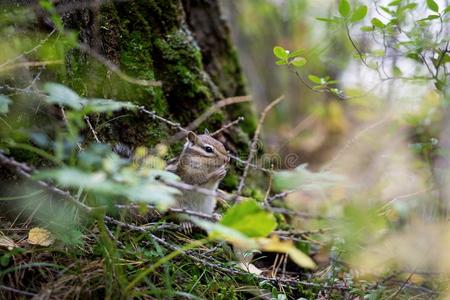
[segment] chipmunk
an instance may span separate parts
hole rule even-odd
[[[174,172],[186,183],[199,186],[209,190],[216,191],[220,182],[225,176],[227,171],[226,167],[229,162],[230,158],[223,144],[219,141],[210,136],[206,130],[205,134],[197,135],[190,131],[187,136],[187,140],[179,157],[174,164],[169,164],[166,170]],[[177,207],[208,214],[213,214],[216,204],[216,197],[193,191],[185,191],[181,197],[177,199]],[[253,256],[246,251],[235,247],[234,252],[243,269],[248,271],[251,268],[258,270],[255,266],[250,263]],[[192,233],[192,224],[188,221],[181,224],[186,233]]]
[[[229,161],[229,156],[223,144],[219,141],[215,139],[206,131],[205,134],[197,135],[193,132],[189,132],[187,136],[187,140],[179,157],[176,163],[168,166],[167,170],[173,172],[179,176],[184,183],[201,187],[213,191],[217,190],[220,181],[225,177],[227,170],[226,168]],[[177,199],[177,207],[208,214],[212,214],[216,205],[216,197],[193,191],[185,191],[182,196]]]

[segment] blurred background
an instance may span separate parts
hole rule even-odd
[[[381,79],[377,72],[361,63],[354,48],[348,38],[344,27],[318,21],[320,17],[326,18],[336,14],[338,7],[338,1],[291,1],[276,0],[270,1],[257,0],[253,1],[222,1],[223,9],[232,29],[232,36],[238,50],[239,58],[255,102],[260,110],[283,93],[288,99],[278,107],[265,126],[264,135],[269,151],[279,152],[285,154],[293,152],[299,154],[299,163],[307,163],[316,168],[332,160],[336,152],[354,137],[358,130],[375,123],[385,116],[390,109],[396,106],[397,115],[417,112],[425,102],[440,101],[433,87],[424,82]],[[377,16],[381,6],[387,6],[391,1],[358,1],[369,6],[369,11],[365,23],[360,23],[350,29],[352,37],[363,51],[367,51],[383,59],[383,72],[392,72],[393,65],[399,65],[405,76],[425,74],[425,67],[401,57],[396,58],[393,53],[385,53],[378,37],[371,37],[359,29],[370,23],[371,18]],[[302,72],[304,77],[310,74],[320,77],[328,76],[337,82],[337,87],[345,91],[349,99],[343,101],[332,95],[316,92],[307,87],[291,72],[285,67],[276,65],[272,49],[276,44],[290,50],[303,49],[308,62]],[[419,6],[413,16],[419,19],[428,15],[425,1],[418,1]],[[449,35],[449,25],[445,22],[442,36]],[[433,24],[427,30],[439,30],[439,25]],[[446,1],[438,1],[441,7],[447,7]],[[382,15],[388,16],[385,12],[381,11]]]
[[[360,3],[368,6],[368,16],[361,22],[348,27],[330,22],[322,22],[316,18],[330,18],[337,15],[339,1],[256,0],[252,1],[222,1],[225,13],[230,22],[234,39],[250,90],[259,111],[283,93],[287,99],[276,107],[265,124],[262,135],[268,152],[281,154],[286,169],[294,167],[286,164],[286,156],[295,154],[296,165],[307,163],[312,170],[330,171],[345,177],[346,181],[324,195],[313,189],[304,189],[287,196],[287,202],[301,211],[346,216],[353,229],[340,231],[346,238],[370,240],[369,245],[379,244],[378,233],[403,228],[409,236],[395,237],[397,245],[380,250],[371,259],[370,269],[391,260],[390,253],[397,257],[394,261],[408,269],[424,267],[427,271],[446,268],[437,267],[423,255],[433,255],[419,245],[443,245],[436,240],[448,240],[442,235],[433,236],[423,233],[423,226],[432,232],[440,231],[443,225],[439,210],[448,206],[449,199],[446,193],[448,176],[448,150],[445,139],[449,131],[445,109],[449,100],[446,88],[440,90],[429,73],[439,55],[430,51],[432,44],[446,50],[450,30],[448,16],[439,21],[422,24],[420,20],[433,19],[428,1],[352,1],[353,8]],[[404,28],[415,32],[407,36],[412,39],[422,37],[423,60],[415,60],[410,53],[402,53],[385,45],[403,40],[402,33],[387,38],[370,30],[371,19],[375,17],[385,24],[391,19],[393,8],[400,3],[414,11],[405,10]],[[276,58],[271,50],[276,45],[292,51],[302,49],[307,62],[300,72],[301,79],[287,67],[275,65]],[[310,75],[329,78],[336,81],[335,86],[345,94],[345,100],[330,93],[322,93],[309,87]],[[444,260],[449,246],[443,246],[436,255]],[[317,224],[302,221],[299,226],[303,228],[316,228]],[[449,5],[449,1],[435,1],[441,11]],[[350,246],[348,255],[353,258],[355,253]],[[374,226],[367,231],[363,228],[370,223]],[[448,87],[448,74],[442,79]],[[440,187],[440,178],[447,178]],[[334,224],[338,229],[343,224]]]

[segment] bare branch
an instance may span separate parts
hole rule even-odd
[[[178,123],[176,123],[160,116],[155,113],[154,111],[150,111],[145,108],[144,106],[140,106],[139,108],[138,106],[139,111],[140,111],[151,116],[154,119],[156,119],[165,123],[172,127],[176,128],[177,129],[182,132],[187,133],[188,131],[188,130],[184,128]]]
[[[320,216],[322,215],[315,215],[307,213],[300,212],[294,211],[290,209],[281,208],[275,207],[265,206],[266,209],[274,213],[279,213],[284,215],[298,217],[306,219],[316,219],[320,220],[329,219],[335,219],[331,217]]]
[[[92,125],[88,116],[84,116],[84,118],[93,135],[94,138],[97,143],[101,143],[101,142],[98,137],[97,134],[97,133],[94,129]]]
[[[168,208],[167,211],[169,212],[183,214],[194,216],[199,218],[208,220],[213,221],[217,221],[217,220],[216,216],[200,212],[190,210],[183,208]],[[137,209],[141,206],[132,204],[130,205],[122,205],[118,204],[114,206],[119,209]],[[147,208],[159,212],[155,206],[151,205],[147,205]]]
[[[260,171],[267,172],[265,173],[270,173],[271,171],[270,169],[264,168],[257,165],[243,160],[238,157],[231,154],[229,154],[229,157],[234,160],[245,166],[249,165],[248,166]]]
[[[65,123],[67,128],[69,128],[68,121],[64,108],[61,104],[60,106],[60,108],[63,118],[63,119]],[[78,141],[76,143],[77,147],[80,152],[84,151],[84,149]],[[73,138],[75,138],[74,135]]]
[[[236,125],[240,122],[244,120],[244,118],[242,115],[235,120],[225,125],[219,129],[209,135],[214,136],[215,136],[225,130],[231,127]]]
[[[121,71],[119,67],[112,62],[90,48],[87,44],[83,43],[78,43],[78,48],[92,57],[108,68],[108,69],[114,73],[120,78],[130,83],[143,86],[157,87],[162,85],[161,81],[150,80],[138,79],[132,77]]]
[[[250,165],[249,164],[253,159],[254,155],[256,154],[257,148],[257,144],[261,129],[262,129],[262,125],[265,119],[267,114],[273,107],[279,103],[284,99],[284,94],[276,99],[266,107],[263,111],[260,116],[259,122],[256,128],[250,148],[250,150],[243,173],[241,177],[239,185],[237,191],[237,195],[240,195],[244,186],[245,180],[248,174],[249,169]]]
[[[49,65],[62,64],[65,62],[62,60],[49,60],[47,61],[39,61],[27,62],[23,62],[15,64],[5,66],[0,68],[0,73],[23,67],[27,68],[32,67],[40,67]]]
[[[268,205],[269,204],[268,199],[270,192],[272,188],[273,176],[273,163],[271,166],[271,172],[269,174],[268,186],[267,187],[264,199],[263,201],[264,205]]]
[[[211,106],[196,119],[192,122],[185,128],[188,131],[183,131],[177,134],[171,139],[170,138],[169,144],[174,141],[178,140],[184,137],[186,133],[190,131],[194,130],[210,116],[221,108],[229,105],[247,102],[251,101],[251,95],[245,96],[232,97],[223,99],[215,103]]]
[[[297,191],[296,189],[292,190],[291,190],[283,192],[270,196],[267,201],[269,204],[273,202],[273,201],[277,199],[286,197],[288,195]]]

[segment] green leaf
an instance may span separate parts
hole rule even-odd
[[[11,99],[10,101],[9,97],[2,95],[0,95],[0,113],[1,113],[5,114],[9,112],[9,104],[11,103]]]
[[[227,210],[227,211],[220,222],[220,224],[231,228],[238,231],[248,237],[265,237],[275,229],[276,225],[275,217],[270,213],[266,211],[254,200],[245,200]]]
[[[385,26],[386,25],[377,18],[373,18],[371,21],[372,24],[376,27],[380,28],[384,28]]]
[[[280,65],[286,65],[288,62],[285,60],[279,60],[275,62],[277,63],[275,64]]]
[[[400,68],[396,66],[394,66],[393,71],[394,76],[398,77],[403,75],[403,74]]]
[[[449,12],[450,12],[450,5],[448,6],[443,10],[443,14],[445,14]]]
[[[439,7],[437,3],[433,0],[426,0],[427,6],[429,9],[435,12],[439,12]]]
[[[326,18],[316,17],[316,20],[329,23],[335,23],[333,24],[339,23],[339,20],[335,19]]]
[[[196,218],[192,218],[193,221],[208,232],[209,237],[216,239],[224,240],[240,247],[248,249],[258,249],[258,246],[254,240],[237,230],[221,224],[219,223],[214,223]]]
[[[58,169],[39,172],[35,177],[36,179],[49,178],[56,180],[60,184],[66,187],[82,187],[88,189],[111,191],[114,190],[113,185],[108,181],[104,172],[92,172],[90,173],[84,172],[75,168],[68,168],[64,168]]]
[[[299,56],[305,53],[305,49],[300,49],[293,51],[289,53],[288,58],[294,58]]]
[[[416,3],[411,3],[409,4],[408,4],[403,7],[401,7],[402,12],[404,10],[410,10],[414,9],[419,5]]]
[[[367,13],[367,6],[363,5],[354,10],[354,11],[350,19],[351,22],[357,22],[363,20]]]
[[[87,172],[71,167],[64,167],[64,168],[42,171],[33,176],[35,179],[52,179],[65,187],[82,188],[100,195],[123,196],[134,202],[155,203],[160,209],[165,209],[171,205],[175,200],[175,196],[180,194],[179,190],[165,185],[154,179],[157,175],[167,181],[174,180],[178,176],[167,171],[149,170],[147,176],[139,176],[136,172],[126,168],[120,170],[116,170],[112,179],[105,171]],[[104,165],[107,162],[103,161]]]
[[[52,104],[57,104],[65,106],[72,108],[76,110],[80,110],[85,101],[75,92],[69,88],[61,84],[55,83],[46,83],[44,87],[44,91],[48,93],[48,97],[46,97],[46,101]]]
[[[170,206],[174,199],[174,195],[178,194],[178,190],[168,186],[158,183],[140,183],[142,184],[137,184],[130,187],[125,187],[121,190],[121,194],[125,196],[131,201],[135,202],[148,203],[154,203],[158,205],[161,209],[165,209]]]
[[[351,7],[350,8],[350,4],[348,0],[340,0],[338,9],[341,16],[345,18],[349,16]]]
[[[296,67],[301,67],[305,65],[307,61],[304,57],[295,57],[297,58],[293,59],[290,63]]]
[[[396,15],[395,14],[395,12],[390,10],[389,8],[384,6],[380,6],[381,9],[392,16]]]
[[[362,31],[367,32],[374,31],[374,27],[372,26],[363,26],[359,29]]]
[[[407,57],[416,61],[421,62],[421,59],[419,55],[415,52],[410,52],[406,54],[406,58]]]
[[[390,6],[397,6],[404,0],[395,0],[391,2],[387,5]]]
[[[445,54],[442,61],[445,63],[446,63],[450,62],[450,55],[449,54]]]
[[[312,82],[319,84],[322,84],[322,81],[320,77],[313,75],[308,75],[308,79]]]
[[[385,54],[385,50],[383,49],[375,49],[372,51],[372,55],[376,57],[383,57]]]
[[[286,60],[288,58],[288,54],[289,54],[284,48],[280,46],[277,46],[273,48],[273,52],[276,57],[282,60]]]
[[[437,15],[430,15],[425,18],[417,20],[417,22],[422,22],[432,20],[437,19],[441,16]]]

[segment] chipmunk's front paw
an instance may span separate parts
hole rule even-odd
[[[222,180],[226,175],[227,171],[226,167],[224,166],[223,166],[209,174],[209,180],[218,181]]]
[[[193,229],[194,225],[192,222],[186,221],[181,223],[182,231],[187,235],[191,235],[193,233]]]
[[[222,219],[222,215],[221,215],[217,213],[213,213],[212,215],[215,221],[217,221],[217,222],[221,220]]]

